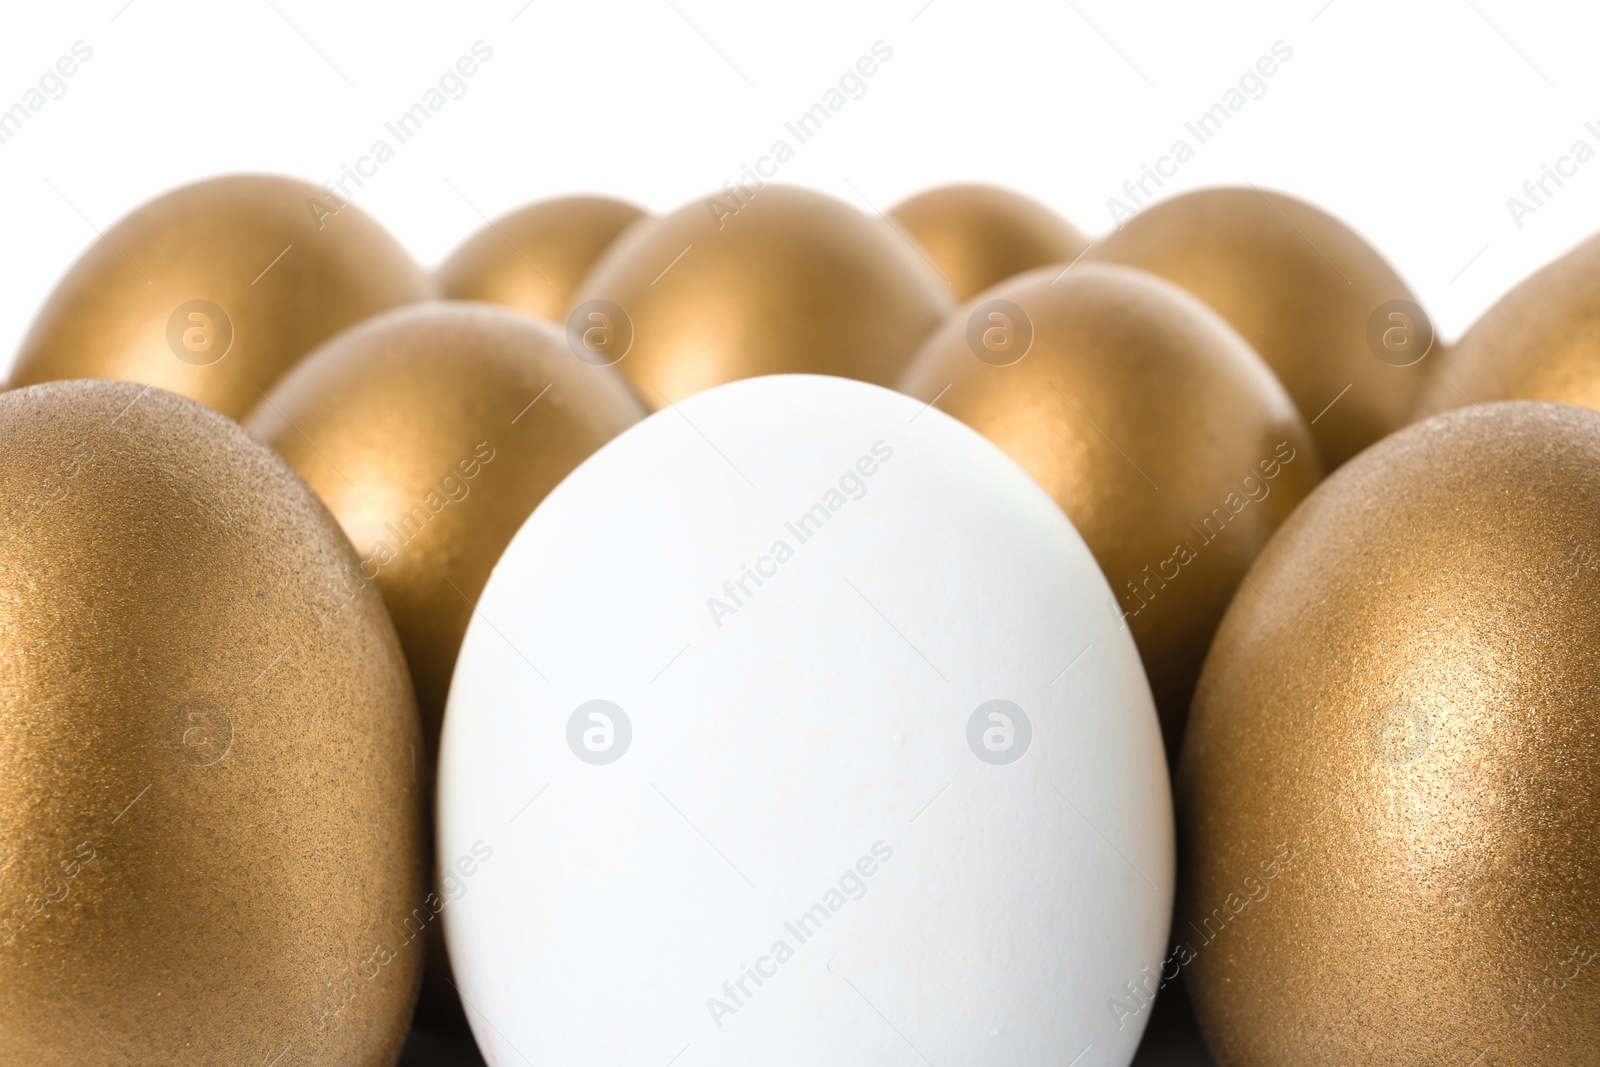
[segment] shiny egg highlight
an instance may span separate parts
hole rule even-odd
[[[1522,1067],[1600,1065],[1600,628],[1600,414],[1565,405],[1513,402],[1456,411],[1399,431],[1336,472],[1289,518],[1257,561],[1217,634],[1196,695],[1177,781],[1187,872],[1174,949],[1207,1040],[1220,1062],[1245,1067],[1292,1067],[1317,1062],[1430,1067],[1480,1062]]]
[[[237,175],[208,180],[174,190],[132,211],[86,250],[53,291],[26,335],[10,375],[11,388],[59,379],[108,378],[148,384],[192,398],[241,420],[289,367],[331,335],[378,312],[428,297],[431,283],[392,236],[356,206],[323,189],[295,179],[265,175]]]
[[[892,384],[924,337],[954,305],[942,279],[911,240],[884,221],[825,194],[790,186],[767,185],[740,193],[718,192],[630,230],[609,248],[580,287],[567,322],[569,338],[590,348],[594,362],[613,362],[652,410],[717,384],[760,375],[801,372],[835,375]]]

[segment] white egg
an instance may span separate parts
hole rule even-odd
[[[783,376],[738,381],[691,397],[622,433],[569,476],[527,520],[494,571],[464,642],[449,698],[439,769],[439,851],[449,952],[479,1047],[491,1065],[996,1065],[1127,1065],[1146,1021],[1127,984],[1153,989],[1168,929],[1175,864],[1171,805],[1159,729],[1138,655],[1089,550],[1050,498],[994,446],[938,410],[873,385],[829,377]]]

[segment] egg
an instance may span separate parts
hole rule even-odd
[[[1473,404],[1515,399],[1554,401],[1600,410],[1600,312],[1594,297],[1600,281],[1600,237],[1593,237],[1523,281],[1485,313],[1436,365],[1418,405],[1418,418]]]
[[[1299,199],[1250,187],[1205,188],[1153,204],[1134,215],[1089,252],[1087,258],[1142,268],[1188,289],[1229,321],[1274,370],[1312,427],[1322,454],[1332,468],[1406,422],[1422,388],[1434,334],[1431,322],[1401,278],[1376,250],[1343,222]]]
[[[789,186],[765,185],[758,188],[716,193],[630,230],[608,249],[581,285],[567,321],[568,339],[589,349],[593,363],[614,363],[653,410],[717,384],[764,374],[803,372],[838,375],[886,385],[894,381],[923,338],[954,305],[943,280],[912,242],[888,223],[824,194]]]
[[[467,239],[438,269],[435,276],[441,296],[453,299],[484,301],[504,305],[553,322],[563,322],[577,286],[605,249],[632,224],[647,216],[641,209],[616,199],[595,196],[570,196],[533,203],[490,223]]]
[[[1005,279],[1034,268],[1073,261],[1090,245],[1088,240],[1076,227],[1044,204],[1016,192],[991,185],[955,184],[932,188],[903,201],[888,212],[888,218],[915,240],[949,283],[957,298],[965,301]]]
[[[544,496],[589,454],[645,415],[641,404],[618,374],[575,358],[558,329],[527,316],[485,303],[441,301],[401,308],[347,331],[306,359],[265,398],[246,424],[300,474],[332,512],[361,557],[360,578],[382,593],[405,649],[430,749],[435,745],[457,651],[489,572],[521,524]]]
[[[1221,1063],[1250,1067],[1315,1063],[1577,1065],[1600,1064],[1600,713],[1593,697],[1600,683],[1600,415],[1576,407],[1515,401],[1452,412],[1396,433],[1334,474],[1292,515],[1262,554],[1221,625],[1195,699],[1178,784],[1187,870],[1172,970],[1181,965],[1208,1041]]]
[[[0,396],[0,677],[0,1035],[7,1062],[32,1064],[261,1063],[391,1066],[400,1052],[422,962],[420,937],[443,905],[425,897],[419,722],[399,644],[379,597],[351,580],[359,561],[330,515],[284,463],[214,410],[158,389],[101,380],[42,384]]]
[[[26,335],[10,375],[12,388],[60,379],[109,378],[149,384],[195,399],[235,419],[244,418],[281,374],[317,345],[344,328],[381,311],[426,298],[431,283],[394,238],[355,205],[328,191],[285,176],[239,175],[208,180],[172,191],[136,209],[108,230],[84,252],[53,291]]]
[[[460,888],[444,912],[451,959],[487,1062],[739,1064],[1072,1062],[1125,1067],[1145,1017],[1114,1018],[1106,1002],[1157,964],[1167,931],[1173,870],[1170,801],[1157,723],[1133,643],[1101,606],[1109,591],[1085,546],[1050,499],[1003,454],[939,411],[874,385],[820,376],[769,376],[718,387],[647,419],[597,452],[549,495],[519,532],[491,576],[464,644],[444,724],[438,809],[441,855]]]
[[[346,332],[312,354],[279,383],[248,421],[251,431],[279,452],[328,506],[361,557],[356,580],[375,587],[391,612],[414,682],[427,748],[423,775],[430,780],[444,706],[459,646],[490,570],[522,522],[546,493],[595,449],[645,414],[637,398],[613,369],[584,362],[568,350],[559,329],[528,316],[484,303],[448,301],[418,304],[390,312]],[[433,925],[418,1017],[433,1024],[462,1023],[437,924]]]
[[[1281,386],[1235,330],[1187,293],[1149,274],[1119,266],[1080,264],[1031,272],[993,288],[957,312],[930,338],[900,386],[904,392],[938,407],[980,432],[1023,467],[1056,501],[1082,535],[1112,586],[1095,608],[1130,631],[1144,659],[1171,758],[1175,757],[1194,684],[1215,628],[1246,571],[1275,528],[1320,479],[1323,468],[1310,432]]]

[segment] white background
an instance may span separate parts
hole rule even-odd
[[[1009,185],[1048,202],[1093,235],[1111,227],[1106,203],[1280,39],[1295,55],[1167,188],[1248,181],[1298,194],[1349,220],[1395,262],[1451,340],[1511,285],[1600,226],[1600,158],[1588,164],[1519,229],[1505,202],[1581,136],[1600,149],[1585,120],[1600,122],[1600,15],[1590,6],[1484,0],[1303,0],[1222,4],[931,0],[818,0],[780,5],[714,0],[335,5],[307,0],[95,0],[11,8],[0,42],[0,110],[15,102],[79,39],[95,54],[0,152],[0,189],[6,208],[0,262],[0,363],[7,365],[42,299],[81,250],[127,211],[165,189],[220,172],[255,169],[334,179],[480,38],[495,56],[355,197],[430,266],[490,217],[534,199],[575,191],[609,192],[661,212],[714,189],[764,152],[784,130],[880,39],[895,55],[778,176],[881,209],[929,184],[978,178]]]

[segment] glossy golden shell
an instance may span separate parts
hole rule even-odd
[[[768,185],[740,196],[721,192],[693,202],[664,217],[633,228],[611,246],[579,289],[577,306],[602,298],[618,307],[632,325],[632,346],[617,365],[651,410],[723,382],[760,375],[799,372],[839,375],[886,385],[894,383],[923,339],[954,306],[944,283],[913,243],[885,220],[869,216],[832,197],[796,187]]]
[[[1192,689],[1214,630],[1244,573],[1276,527],[1322,475],[1320,460],[1304,422],[1271,372],[1225,322],[1183,291],[1146,273],[1120,267],[1080,264],[1068,271],[1048,267],[1002,283],[961,309],[930,339],[902,383],[903,392],[931,402],[985,435],[1021,465],[1050,493],[1081,533],[1107,577],[1116,600],[1099,608],[1126,618],[1149,675],[1170,754],[1175,754]],[[974,354],[975,319],[988,324],[994,300],[1008,301],[1023,317],[1009,326],[1031,332],[1031,344],[1017,362],[997,367]]]
[[[944,276],[958,300],[967,300],[1001,281],[1037,267],[1071,262],[1087,248],[1090,242],[1076,227],[1044,204],[1011,190],[984,184],[955,184],[932,188],[903,201],[888,212],[889,219],[912,237]]]
[[[364,212],[305,182],[277,176],[243,175],[208,180],[167,193],[123,218],[85,251],[54,290],[26,336],[11,373],[11,387],[72,378],[110,378],[154,385],[199,401],[240,420],[280,375],[317,345],[344,328],[383,310],[427,298],[431,284],[403,248]],[[189,318],[200,301],[204,320]]]
[[[1600,658],[1600,415],[1564,405],[1513,403],[1453,412],[1397,433],[1335,474],[1287,521],[1260,558],[1220,627],[1195,699],[1177,786],[1187,874],[1175,936],[1196,953],[1185,969],[1199,1019],[1219,1062],[1234,1067],[1300,1067],[1313,1063],[1455,1067],[1476,1062],[1514,1067],[1594,1067],[1600,1060]]]
[[[1426,356],[1406,367],[1380,360],[1368,339],[1369,321],[1387,302],[1417,299],[1381,255],[1343,222],[1304,202],[1281,193],[1225,186],[1183,194],[1145,208],[1089,252],[1086,258],[1121,263],[1153,272],[1191,291],[1230,322],[1275,372],[1311,426],[1330,469],[1408,421],[1430,362]]]
[[[564,323],[575,289],[602,253],[630,226],[647,216],[640,208],[608,197],[574,196],[535,202],[497,219],[469,237],[435,272],[440,295],[448,299],[484,301],[499,304],[557,323]]]
[[[1523,281],[1492,306],[1437,363],[1416,411],[1419,418],[1463,406],[1515,399],[1555,401],[1600,410],[1600,267],[1600,237],[1593,237]]]
[[[481,590],[503,549],[541,499],[583,459],[645,414],[636,397],[613,369],[586,364],[568,351],[562,334],[546,323],[493,305],[463,302],[432,302],[398,310],[352,329],[315,353],[284,379],[252,416],[247,426],[301,474],[338,519],[389,607],[410,665],[430,749],[436,743],[455,659]]]
[[[172,394],[123,382],[60,382],[0,395],[0,499],[7,510],[0,539],[0,1001],[0,1047],[7,1064],[125,1067],[130,1063],[263,1063],[291,1048],[294,1064],[389,1067],[398,1056],[420,977],[423,941],[407,939],[402,923],[425,903],[421,732],[400,648],[380,598],[349,579],[358,561],[330,515],[280,459],[214,411]]]

